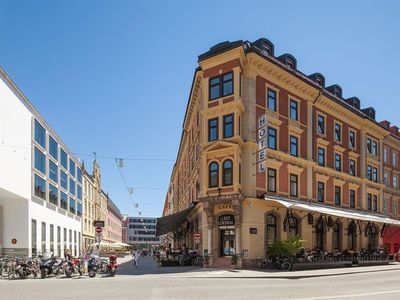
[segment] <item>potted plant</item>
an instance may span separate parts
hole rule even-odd
[[[233,254],[231,257],[231,262],[232,268],[235,268],[237,266],[238,262],[238,258],[239,258],[237,254]]]
[[[203,262],[204,267],[207,268],[209,267],[209,257],[206,253],[203,257],[204,261]]]

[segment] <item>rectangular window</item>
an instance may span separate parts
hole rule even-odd
[[[32,219],[31,222],[31,240],[32,256],[36,256],[37,254],[37,224],[36,220]]]
[[[376,167],[373,167],[372,172],[372,181],[377,182],[378,182],[378,172]]]
[[[60,160],[61,166],[63,166],[67,171],[68,169],[68,158],[67,154],[64,150],[60,148]]]
[[[396,189],[398,188],[398,177],[397,176],[393,176],[393,188]]]
[[[58,189],[56,187],[51,184],[49,184],[49,202],[55,205],[58,205]]]
[[[35,141],[45,149],[46,149],[46,133],[45,129],[41,126],[37,120],[35,120],[34,137]]]
[[[326,149],[318,147],[318,164],[321,166],[325,166],[325,150]]]
[[[76,250],[77,246],[77,234],[75,230],[74,233],[74,256],[78,255],[77,254],[77,248]]]
[[[372,194],[368,193],[367,196],[367,208],[368,210],[372,210]]]
[[[77,198],[80,200],[82,200],[82,187],[79,185],[77,185]]]
[[[80,168],[78,166],[77,169],[77,178],[78,182],[82,184],[82,172]]]
[[[75,202],[75,200],[71,198],[69,198],[69,205],[70,203],[69,211],[74,214],[76,213]]]
[[[342,157],[341,155],[336,153],[335,156],[335,170],[341,172],[342,168]]]
[[[372,166],[368,165],[367,168],[367,179],[372,181]]]
[[[70,175],[74,177],[75,177],[76,171],[76,166],[73,160],[71,158],[69,161],[69,167]]]
[[[397,152],[394,152],[393,150],[392,157],[392,162],[393,166],[397,168],[397,160],[398,162],[397,156]]]
[[[69,248],[71,252],[72,250],[72,231],[70,228],[69,233]]]
[[[377,143],[376,141],[372,141],[372,154],[375,156],[379,155],[378,154],[378,148]]]
[[[377,212],[378,208],[378,206],[377,195],[373,195],[373,211],[376,212]]]
[[[49,159],[49,178],[53,180],[54,182],[58,183],[58,168],[56,164]]]
[[[352,176],[356,176],[356,161],[352,159],[350,159],[349,175],[350,174]]]
[[[335,141],[337,142],[341,142],[341,125],[339,123],[335,123],[334,130]]]
[[[384,151],[384,163],[386,163],[387,165],[388,161],[388,150],[385,146]]]
[[[277,130],[275,128],[269,127],[268,128],[268,148],[272,149],[277,150]]]
[[[268,168],[268,191],[271,192],[276,192],[276,170],[274,169]]]
[[[277,92],[269,88],[268,87],[267,94],[267,108],[273,111],[277,111]]]
[[[341,205],[341,187],[337,186],[335,186],[335,205]]]
[[[296,156],[297,158],[298,154],[298,138],[294,136],[290,136],[290,153],[292,156]]]
[[[70,177],[69,184],[69,190],[71,194],[75,196],[76,194],[76,185],[75,181],[71,178]]]
[[[384,173],[384,185],[388,187],[389,187],[389,174],[385,172]]]
[[[65,189],[66,190],[68,190],[68,178],[66,173],[62,171],[60,171],[60,181],[61,187]]]
[[[213,100],[218,98],[227,96],[233,94],[233,72],[229,72],[231,73],[224,74],[217,77],[211,78],[209,82],[209,100]]]
[[[296,120],[297,122],[298,118],[298,102],[294,100],[291,99],[290,102],[290,117],[292,120]]]
[[[66,193],[62,192],[60,192],[60,207],[66,210],[68,209],[68,198]]]
[[[61,257],[61,227],[59,226],[57,226],[57,256]]]
[[[367,152],[371,154],[372,152],[372,142],[371,138],[367,138]]]
[[[35,196],[39,197],[45,200],[46,198],[46,183],[44,179],[43,179],[39,176],[35,174],[34,177],[34,192]]]
[[[49,153],[54,159],[58,161],[58,145],[56,141],[50,136],[49,137]]]
[[[222,96],[224,97],[233,94],[233,71],[222,76],[223,85],[222,92]]]
[[[52,224],[50,224],[50,251],[54,253],[54,225]]]
[[[350,208],[355,208],[355,192],[356,194],[355,190],[350,190],[349,197],[350,198],[349,201]]]
[[[233,137],[234,135],[234,114],[230,114],[223,117],[223,137],[226,138]]]
[[[209,127],[208,134],[208,141],[213,141],[218,140],[218,118],[214,118],[216,119],[212,119],[208,120],[208,129]]]
[[[293,174],[290,174],[290,196],[297,197],[298,197],[298,176]]]
[[[322,135],[325,135],[325,117],[321,115],[318,115],[318,133]]]
[[[325,184],[322,182],[318,182],[317,198],[318,202],[324,202],[325,194]]]
[[[47,223],[43,222],[41,224],[41,252],[44,253],[46,252],[46,224]]]
[[[77,214],[78,216],[82,216],[82,204],[79,202],[77,202]]]
[[[356,133],[352,130],[350,130],[349,133],[349,147],[353,149],[357,148],[356,147]]]
[[[67,249],[67,229],[65,228],[63,228],[63,246],[64,250]]]
[[[39,150],[35,146],[35,158],[34,165],[35,169],[39,171],[44,174],[46,174],[46,162],[45,155]]]
[[[218,77],[214,77],[216,78],[211,78],[209,82],[210,87],[209,88],[209,99],[211,100],[216,99],[220,97],[220,78]]]

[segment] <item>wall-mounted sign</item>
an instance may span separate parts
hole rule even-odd
[[[235,225],[235,220],[234,215],[228,214],[224,214],[226,215],[221,215],[218,219],[218,226],[231,226]]]
[[[267,137],[266,139],[267,133],[267,119],[266,114],[263,114],[258,120],[258,127],[257,125],[258,133],[257,139],[258,145],[257,161],[258,167],[258,171],[259,173],[267,171],[266,170],[266,151]]]
[[[94,227],[105,227],[105,221],[95,220],[93,223]]]
[[[250,234],[257,234],[257,228],[250,228]]]
[[[11,239],[13,240],[11,241],[13,245],[17,244],[17,239],[13,238],[15,239]]]
[[[199,233],[194,233],[194,239],[196,244],[199,244],[200,242],[201,234]]]

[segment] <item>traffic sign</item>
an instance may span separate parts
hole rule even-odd
[[[95,227],[105,227],[105,221],[97,220],[96,219],[93,223]]]
[[[96,230],[95,228],[96,233],[101,233],[102,231],[102,227],[96,227]]]
[[[200,239],[201,237],[200,233],[194,233],[194,239],[196,244],[199,244],[200,243]]]

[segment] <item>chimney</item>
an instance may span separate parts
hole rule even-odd
[[[392,134],[396,136],[398,135],[399,128],[396,126],[391,126],[390,129],[389,129]]]
[[[385,127],[385,128],[389,130],[390,128],[391,123],[389,121],[385,120],[384,120],[379,123]]]

